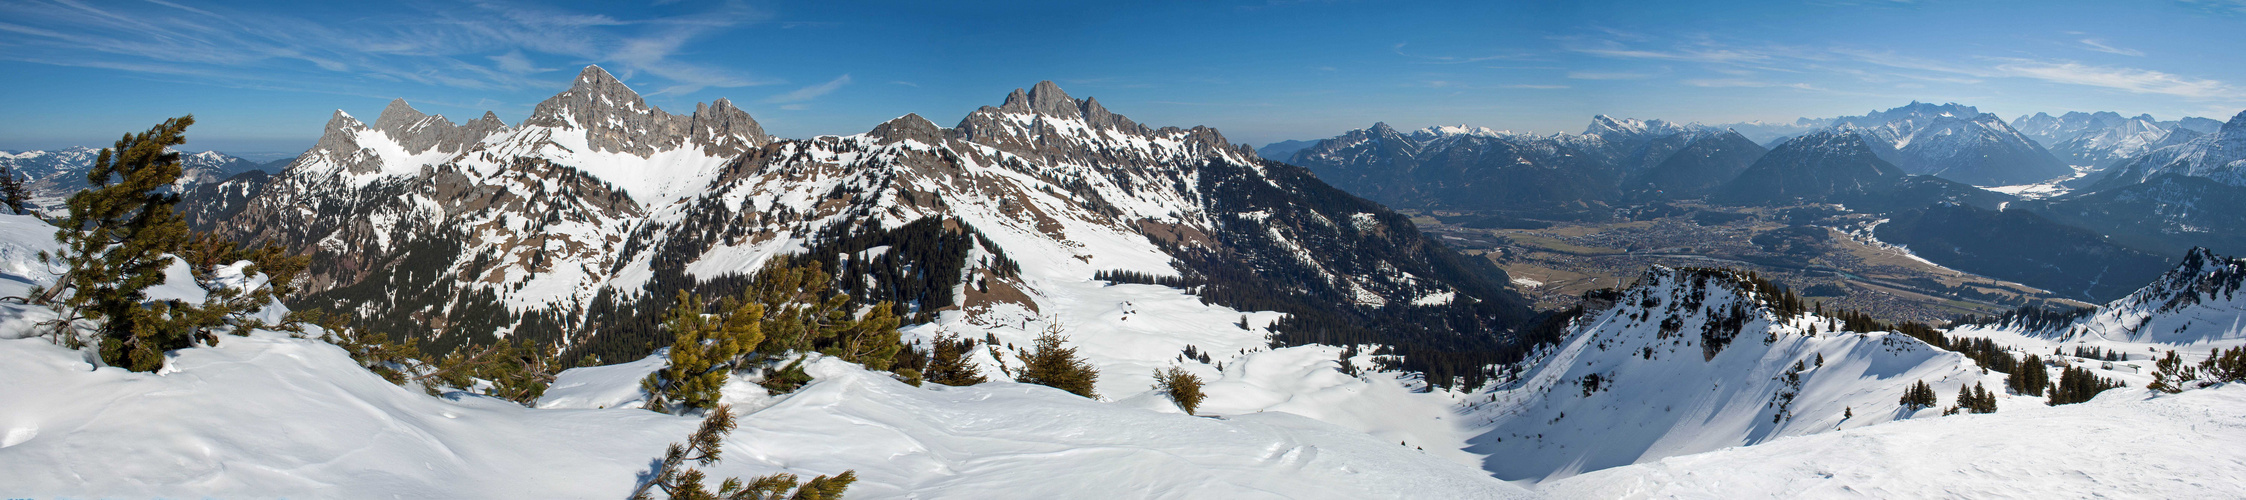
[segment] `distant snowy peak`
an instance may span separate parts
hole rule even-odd
[[[1695,123],[1691,124],[1680,124],[1658,119],[1643,120],[1632,118],[1616,119],[1603,114],[1594,116],[1590,125],[1586,128],[1584,135],[1599,136],[1610,141],[1622,142],[1627,140],[1642,139],[1690,133],[1709,132],[1721,130]]]
[[[2140,114],[2131,118],[2112,111],[2085,112],[2071,111],[2057,116],[2042,112],[2019,117],[2011,122],[2014,128],[2034,139],[2048,145],[2056,144],[2116,127],[2139,127],[2138,123],[2147,124],[2161,130],[2188,129],[2202,134],[2211,133],[2218,129],[2222,122],[2202,117],[2184,117],[2177,120],[2161,121],[2149,114]]]
[[[1445,125],[1431,126],[1416,130],[1409,134],[1417,138],[1431,138],[1450,136],[1468,136],[1499,137],[1513,134],[1509,131],[1498,130],[1482,127],[1461,124],[1459,125]]]
[[[2174,134],[2158,142],[2168,145],[2155,148],[2116,167],[2113,175],[2101,181],[2096,187],[2101,188],[2140,183],[2162,175],[2175,175],[2201,177],[2234,186],[2246,186],[2246,112],[2241,112],[2215,132],[2178,142]]]
[[[2035,183],[2071,174],[2072,170],[2042,146],[2014,129],[1993,114],[1981,113],[1974,107],[1953,103],[1940,105],[1914,102],[1902,107],[1834,120],[1833,128],[1856,132],[1875,144],[1874,150],[1887,160],[1911,174],[1925,174],[1974,185],[1991,186]]]

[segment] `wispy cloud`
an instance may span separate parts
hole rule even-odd
[[[1567,89],[1571,86],[1563,85],[1527,84],[1513,84],[1511,85],[1504,85],[1500,88],[1519,89],[1535,89],[1539,90],[1562,89]]]
[[[2087,38],[2078,41],[2093,51],[2137,57],[2145,56],[2143,52],[2137,50],[2117,47],[2111,45],[2101,40]]]
[[[2048,61],[2021,59],[2008,59],[1992,68],[2005,75],[2037,79],[2052,82],[2114,89],[2137,93],[2160,94],[2192,98],[2238,99],[2246,96],[2240,89],[2220,81],[2190,78],[2158,71],[2129,68],[2096,66],[2064,61]]]
[[[1569,43],[1567,49],[1574,52],[1607,58],[1641,59],[1705,63],[1743,64],[1768,62],[1774,58],[1771,54],[1751,50],[1721,47],[1707,45],[1678,47],[1670,49],[1648,49],[1629,46],[1613,40],[1579,40]]]
[[[819,84],[804,87],[782,94],[766,98],[761,101],[770,104],[782,104],[797,105],[831,93],[850,83],[852,79],[851,75],[845,74],[832,80]],[[783,109],[804,109],[800,106],[790,108],[783,105]]]
[[[2178,3],[2190,8],[2216,14],[2246,14],[2246,0],[2178,0]]]
[[[1585,80],[1629,80],[1651,78],[1653,74],[1647,73],[1613,72],[1571,71],[1565,76],[1570,79]]]
[[[723,68],[680,61],[675,57],[690,41],[718,30],[763,19],[763,14],[731,4],[689,16],[636,19],[497,2],[405,4],[392,14],[351,19],[347,22],[286,16],[183,0],[151,0],[146,4],[86,4],[71,0],[0,2],[0,59],[187,77],[202,83],[243,87],[279,87],[352,94],[366,91],[367,82],[405,82],[478,90],[540,88],[559,83],[536,75],[554,70],[541,64],[600,63],[623,75],[648,74],[670,84],[658,93],[776,83]]]
[[[1801,90],[1823,90],[1812,85],[1805,83],[1786,83],[1741,79],[1687,79],[1679,82],[1688,86],[1710,88],[1789,88]]]

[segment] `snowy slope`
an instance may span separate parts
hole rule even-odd
[[[683,439],[697,420],[634,409],[531,409],[481,397],[433,398],[390,384],[354,365],[341,350],[320,342],[264,335],[226,338],[218,347],[181,350],[160,375],[91,368],[76,354],[39,339],[0,340],[0,375],[17,388],[0,395],[0,482],[20,496],[164,496],[376,498],[613,498],[623,496],[667,443]],[[752,385],[730,386],[726,399],[754,408],[726,442],[726,461],[708,471],[720,475],[831,474],[854,468],[859,477],[850,498],[953,498],[1004,492],[1025,497],[1122,494],[1170,498],[1497,498],[1526,496],[1519,488],[1486,477],[1476,470],[1380,439],[1282,412],[1199,419],[1151,404],[1100,403],[1039,386],[996,384],[968,388],[914,387],[829,359],[809,367],[818,380],[796,393],[773,400]],[[650,365],[600,374],[611,385],[634,384]]]
[[[2246,437],[2246,387],[2228,386],[2155,397],[2140,389],[2114,389],[2087,403],[2054,407],[2007,407],[1998,413],[1927,419],[1774,440],[1767,443],[1593,472],[1542,485],[1539,490],[1556,498],[1784,498],[1858,497],[1879,498],[2234,498],[2246,492],[2246,450],[2216,443],[2236,443]]]
[[[1469,450],[1489,455],[1484,467],[1504,479],[1555,479],[1590,471],[1802,435],[1938,414],[1934,408],[1906,414],[1897,403],[1904,388],[1923,380],[1944,395],[1988,378],[1969,359],[1893,332],[1835,332],[1834,323],[1811,314],[1781,319],[1728,273],[1656,268],[1619,296],[1614,307],[1578,318],[1570,341],[1523,373],[1519,382],[1491,393],[1469,414],[1487,426]]]

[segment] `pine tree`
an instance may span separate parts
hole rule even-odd
[[[1155,380],[1154,389],[1168,397],[1189,415],[1195,414],[1198,405],[1205,397],[1202,391],[1203,383],[1201,378],[1176,366],[1172,366],[1166,370],[1156,372],[1154,376]]]
[[[53,334],[74,348],[77,344],[76,321],[100,321],[96,332],[103,362],[135,371],[154,371],[162,367],[166,351],[189,347],[200,341],[215,342],[208,330],[223,323],[223,316],[177,300],[149,301],[145,290],[166,280],[166,270],[190,233],[185,221],[174,209],[180,197],[170,189],[182,173],[178,154],[167,149],[185,142],[184,130],[194,122],[192,115],[171,119],[142,133],[125,135],[110,149],[102,149],[87,176],[90,187],[68,198],[69,217],[57,221],[56,239],[64,247],[56,253],[40,255],[47,263],[66,270],[52,287],[34,290],[32,302],[53,308],[59,318],[50,322]]]
[[[1094,386],[1098,376],[1096,370],[1090,363],[1078,356],[1075,348],[1065,346],[1066,339],[1058,322],[1049,322],[1046,330],[1034,339],[1032,348],[1026,352],[1017,351],[1016,355],[1023,364],[1019,375],[1015,376],[1016,381],[1058,388],[1088,398],[1098,399]]]
[[[2171,350],[2156,361],[2155,380],[2147,385],[2148,389],[2169,393],[2178,393],[2186,389],[2186,384],[2198,378],[2197,370],[2193,367],[2186,365],[2177,352]]]
[[[2008,374],[2006,381],[2007,387],[2013,394],[2031,396],[2041,396],[2049,382],[2049,375],[2043,363],[2042,359],[2035,355],[2030,354],[2021,359],[2019,363],[2014,365],[2014,370]]]
[[[704,314],[705,304],[699,297],[682,291],[664,326],[673,333],[674,339],[669,352],[669,366],[648,376],[641,384],[649,396],[646,408],[664,413],[672,403],[697,410],[713,408],[720,396],[720,390],[743,355],[754,351],[764,339],[761,321],[764,313],[763,305],[727,300],[720,305],[722,313],[717,315]]]
[[[686,465],[690,460],[699,466],[708,466],[720,462],[723,437],[737,427],[729,406],[715,406],[685,444],[674,443],[667,448],[664,458],[655,464],[646,481],[639,484],[629,498],[636,500],[652,500],[652,490],[662,490],[671,500],[818,500],[839,499],[856,479],[854,469],[832,476],[819,476],[798,486],[798,477],[792,474],[777,474],[753,478],[748,483],[734,477],[723,480],[717,490],[711,491],[704,484],[705,474],[698,469]]]
[[[27,207],[28,193],[24,187],[22,178],[12,169],[5,166],[0,166],[0,204],[4,204],[9,211],[18,215],[23,215],[29,213]]]
[[[932,339],[931,354],[925,376],[927,381],[948,386],[968,386],[983,383],[988,381],[969,357],[976,351],[977,341],[960,337],[956,334],[947,333]]]

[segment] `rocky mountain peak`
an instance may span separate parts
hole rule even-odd
[[[945,136],[945,130],[915,113],[908,114],[888,121],[876,126],[867,134],[884,144],[908,140],[917,141],[926,144],[943,144]]]
[[[582,130],[590,146],[597,151],[626,153],[645,158],[659,151],[671,150],[690,142],[714,154],[729,155],[770,142],[770,138],[752,118],[723,98],[709,105],[698,105],[692,116],[674,115],[646,104],[641,96],[598,66],[587,66],[570,88],[538,104],[523,126]]]
[[[1031,88],[1026,95],[1030,109],[1040,114],[1061,118],[1082,118],[1083,114],[1078,102],[1049,79],[1038,83]]]
[[[397,98],[390,102],[378,116],[375,123],[374,128],[390,132],[402,130],[430,116],[415,109],[404,98]]]

